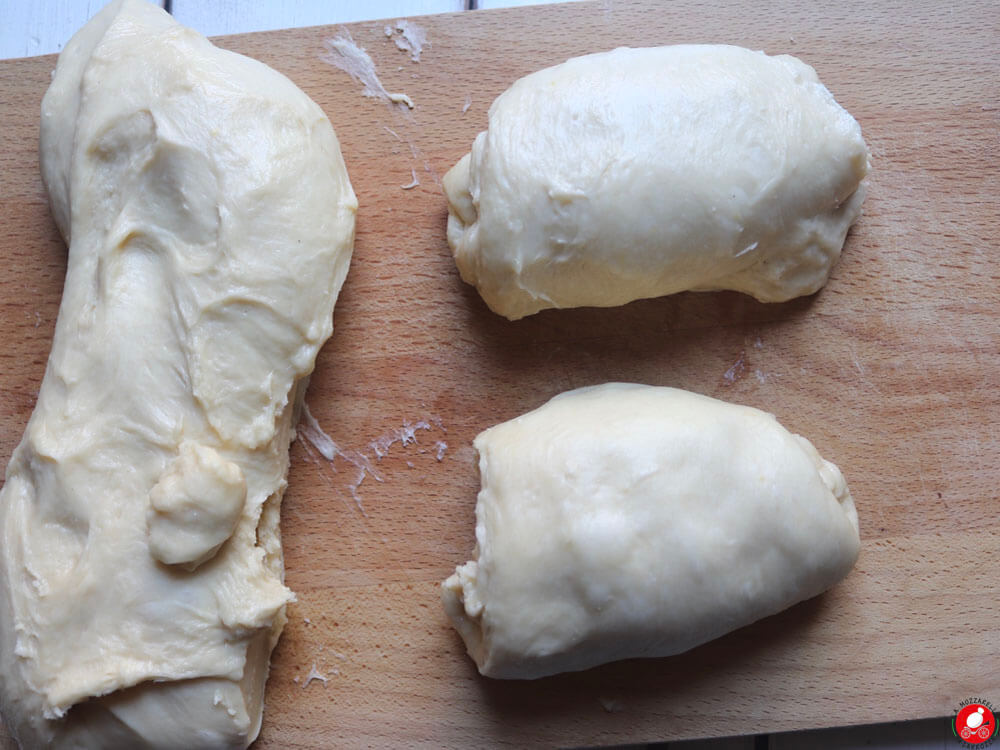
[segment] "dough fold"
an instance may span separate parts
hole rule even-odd
[[[816,292],[826,282],[851,226],[860,214],[869,155],[858,124],[833,98],[811,67],[791,56],[774,56],[726,45],[682,45],[643,49],[623,48],[573,59],[521,78],[491,104],[487,128],[443,180],[449,203],[448,240],[463,280],[475,286],[491,310],[514,320],[547,308],[620,305],[633,300],[691,290],[734,289],[770,303]]]
[[[34,412],[7,469],[0,501],[0,711],[23,747],[244,748],[258,735],[269,657],[283,626],[291,592],[285,587],[278,522],[293,427],[317,352],[332,331],[332,312],[352,255],[356,201],[332,126],[319,107],[285,77],[257,61],[217,48],[152,4],[119,0],[102,9],[65,47],[42,105],[41,166],[54,217],[69,246],[67,274],[53,345]]]
[[[839,468],[821,458],[809,441],[785,430],[771,414],[673,388],[614,383],[565,392],[532,412],[484,431],[475,439],[482,484],[476,507],[476,545],[473,557],[442,584],[443,605],[482,675],[499,678],[536,678],[626,658],[667,656],[679,653],[823,592],[848,574],[860,553],[857,513]]]

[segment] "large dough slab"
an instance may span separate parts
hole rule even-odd
[[[319,349],[332,331],[332,309],[351,257],[356,203],[333,129],[321,109],[286,78],[259,62],[217,48],[152,4],[128,0],[111,3],[68,43],[42,105],[41,162],[55,220],[70,247],[66,282],[45,378],[22,440],[11,458],[0,500],[0,709],[24,747],[246,747],[259,731],[269,656],[285,622],[285,604],[294,597],[285,585],[278,523],[294,421]]]

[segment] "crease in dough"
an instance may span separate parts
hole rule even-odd
[[[441,585],[444,608],[483,676],[530,679],[628,658],[668,656],[682,652],[821,593],[846,576],[858,557],[860,546],[856,509],[841,472],[804,438],[786,431],[771,414],[673,388],[613,383],[561,393],[536,410],[486,430],[475,439],[482,485],[477,502],[474,555]]]
[[[259,731],[269,657],[283,626],[291,592],[285,585],[278,523],[292,431],[318,351],[332,331],[332,310],[350,263],[357,205],[333,128],[320,108],[288,79],[257,61],[215,47],[152,4],[135,0],[114,0],[67,43],[42,104],[41,167],[55,220],[69,247],[67,275],[50,357],[34,411],[8,466],[0,501],[0,711],[23,747],[246,748]]]
[[[859,218],[870,157],[857,122],[837,103],[810,66],[789,55],[772,56],[728,45],[680,45],[641,49],[622,48],[572,59],[519,79],[490,105],[487,128],[442,180],[449,203],[447,237],[463,281],[475,286],[492,311],[514,320],[547,308],[621,305],[633,300],[686,291],[737,290],[767,303],[814,293],[825,284],[841,252],[848,229]]]

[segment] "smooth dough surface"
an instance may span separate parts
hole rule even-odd
[[[626,658],[667,656],[679,653],[823,592],[848,574],[860,551],[858,520],[851,496],[837,466],[821,458],[810,442],[785,430],[771,414],[673,388],[616,383],[564,392],[536,410],[482,432],[476,439],[482,485],[476,507],[476,548],[471,559],[442,584],[443,605],[483,675],[500,678],[534,678]]]
[[[321,109],[284,76],[254,60],[217,48],[152,4],[128,0],[108,5],[67,43],[42,106],[41,165],[54,217],[69,246],[67,275],[52,349],[34,412],[7,469],[0,501],[0,709],[23,747],[122,748],[245,748],[258,733],[269,655],[278,638],[292,594],[285,586],[278,523],[293,426],[317,352],[332,331],[332,310],[350,262],[357,205],[333,129]]]
[[[726,45],[682,45],[643,49],[624,48],[580,57],[522,78],[492,103],[487,128],[443,180],[449,203],[448,239],[463,280],[476,286],[489,308],[513,320],[551,307],[606,306],[688,290],[737,289],[768,303],[813,293],[825,284],[851,226],[860,214],[869,155],[858,124],[834,99],[811,67],[789,55],[774,56]]]

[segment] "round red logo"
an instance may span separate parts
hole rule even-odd
[[[973,701],[962,706],[957,712],[953,725],[953,732],[968,746],[982,746],[993,738],[997,733],[997,721],[994,712],[989,704]]]

